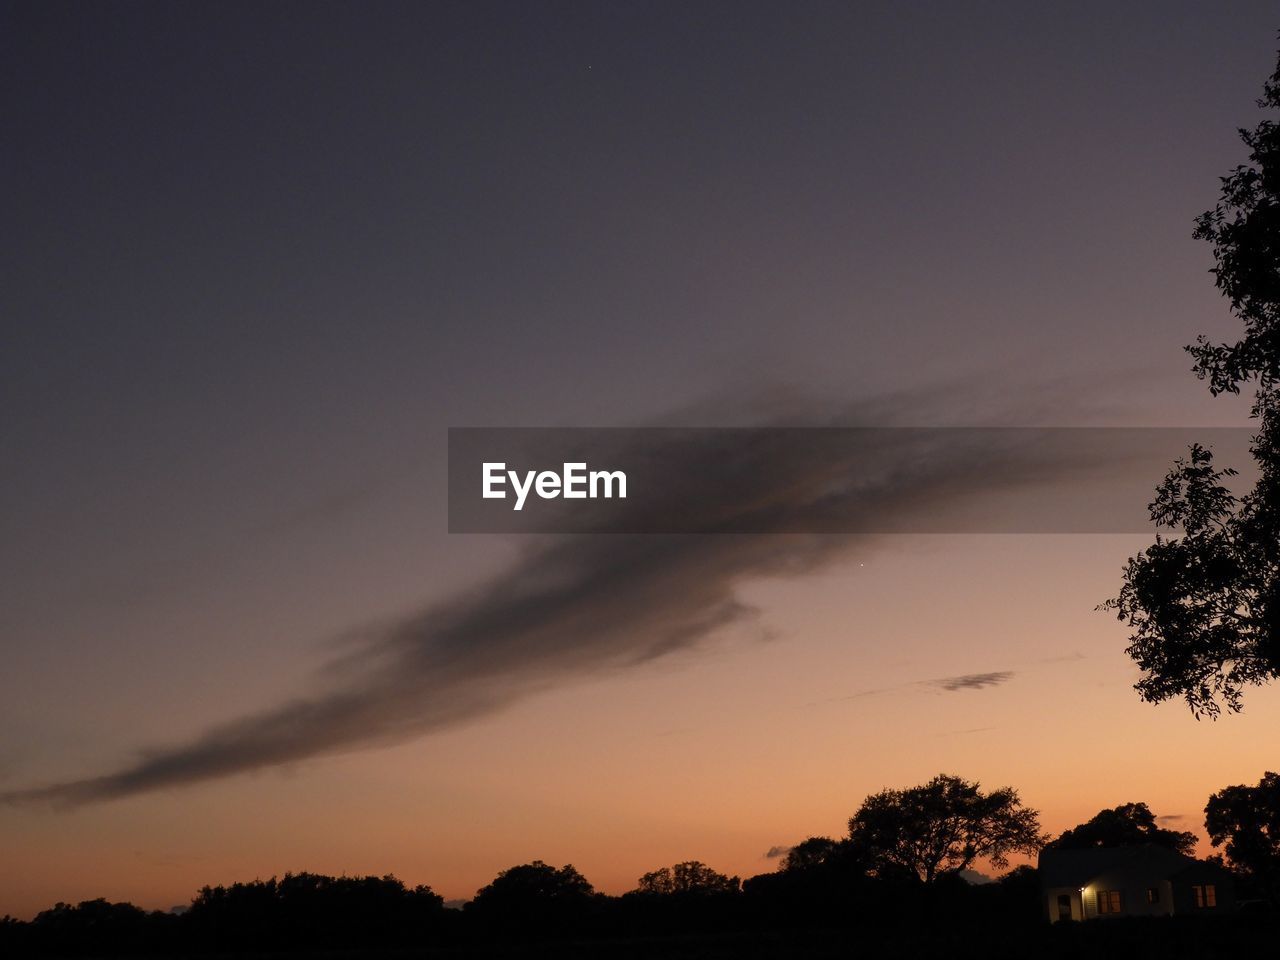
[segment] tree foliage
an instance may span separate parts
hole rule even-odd
[[[410,942],[420,938],[439,924],[444,910],[442,898],[425,885],[409,888],[393,876],[338,877],[302,872],[264,880],[201,888],[183,919],[207,943],[230,949],[289,944],[358,945],[373,942]]]
[[[1045,846],[1057,849],[1113,848],[1151,843],[1168,848],[1186,856],[1192,856],[1197,842],[1195,834],[1160,827],[1156,817],[1144,802],[1122,804],[1114,808],[1104,809],[1088,821],[1064,832]]]
[[[479,890],[473,902],[477,907],[509,901],[532,902],[544,904],[581,899],[592,895],[594,891],[590,882],[570,864],[557,868],[535,859],[532,863],[515,866],[503,871],[489,884]]]
[[[793,873],[823,869],[844,864],[852,858],[852,849],[848,840],[838,841],[828,837],[820,837],[814,836],[804,840],[792,847],[787,853],[779,867],[780,871]]]
[[[1232,312],[1244,323],[1244,336],[1235,344],[1214,344],[1203,335],[1188,350],[1195,359],[1195,371],[1215,395],[1223,392],[1238,393],[1242,384],[1252,380],[1264,391],[1280,385],[1280,125],[1268,118],[1251,130],[1240,130],[1240,136],[1249,151],[1248,161],[1223,178],[1221,195],[1217,206],[1198,217],[1193,237],[1211,243],[1216,266],[1211,269],[1217,287],[1230,302]],[[1260,109],[1280,110],[1280,64],[1257,102]]]
[[[1234,344],[1211,343],[1205,336],[1187,348],[1195,360],[1194,370],[1214,394],[1237,393],[1249,382],[1257,388],[1251,415],[1260,423],[1250,449],[1259,477],[1251,492],[1237,498],[1225,483],[1236,471],[1215,466],[1212,452],[1198,444],[1168,472],[1150,507],[1152,521],[1173,530],[1127,562],[1119,595],[1103,604],[1132,628],[1128,653],[1143,672],[1135,687],[1143,699],[1154,703],[1182,696],[1196,716],[1219,716],[1221,709],[1240,710],[1244,689],[1280,676],[1280,126],[1271,118],[1240,134],[1249,151],[1249,161],[1223,178],[1220,202],[1198,219],[1194,236],[1212,244],[1215,282],[1244,326],[1244,336]],[[1280,110],[1280,65],[1265,86],[1259,107]]]
[[[736,876],[731,877],[718,872],[699,861],[687,861],[644,874],[638,881],[637,890],[641,893],[657,895],[696,895],[734,893],[740,890],[740,878]]]
[[[596,898],[592,884],[570,864],[557,868],[538,860],[502,871],[492,882],[479,890],[466,909],[496,932],[524,934],[554,933],[584,922]]]
[[[869,797],[849,822],[849,842],[878,875],[909,872],[929,884],[944,873],[958,873],[982,858],[999,867],[1007,866],[1009,853],[1035,854],[1043,844],[1037,811],[1023,806],[1016,791],[1006,786],[984,794],[978,783],[947,775],[940,775],[920,786],[899,790],[888,789]]]
[[[1280,775],[1268,771],[1256,786],[1239,785],[1227,787],[1212,795],[1205,808],[1207,832],[1214,847],[1222,846],[1232,865],[1257,879],[1273,899],[1280,901]]]
[[[51,953],[60,954],[85,953],[98,950],[104,942],[120,950],[146,952],[161,943],[176,918],[156,912],[148,913],[130,903],[113,903],[100,898],[73,905],[61,902],[38,914],[31,923],[32,939],[41,944]],[[0,941],[0,953],[4,952]]]

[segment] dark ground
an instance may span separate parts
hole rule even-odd
[[[977,931],[915,930],[860,932],[850,930],[754,932],[698,936],[534,942],[495,942],[417,949],[163,954],[205,960],[300,960],[350,960],[367,957],[379,960],[587,960],[600,957],[621,960],[766,960],[789,960],[862,957],[1008,960],[1072,958],[1143,960],[1227,960],[1280,957],[1280,924],[1271,919],[1218,918],[1212,921],[1162,918]]]

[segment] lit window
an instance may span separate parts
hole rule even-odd
[[[1099,891],[1097,895],[1097,908],[1099,914],[1116,914],[1120,913],[1122,908],[1121,891]]]
[[[1154,888],[1148,888],[1147,893],[1148,904],[1158,904],[1160,901],[1160,893],[1159,888],[1152,887]]]
[[[1195,907],[1198,908],[1211,908],[1216,907],[1216,885],[1208,884],[1206,885],[1192,885],[1192,889]]]

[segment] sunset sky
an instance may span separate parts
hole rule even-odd
[[[446,431],[451,426],[733,425],[858,409],[886,425],[1245,425],[1249,400],[1210,397],[1181,348],[1198,334],[1236,335],[1191,225],[1245,153],[1237,138],[1276,59],[1274,3],[1206,3],[488,4],[2,4],[3,211],[0,548],[0,916],[101,896],[161,909],[187,902],[199,886],[300,871],[390,874],[461,899],[516,862],[571,862],[604,892],[627,891],[644,871],[689,858],[745,877],[777,866],[765,853],[812,835],[840,835],[864,795],[945,772],[1018,789],[1052,833],[1131,800],[1200,833],[1208,794],[1275,768],[1280,691],[1252,690],[1242,715],[1198,722],[1182,703],[1140,703],[1123,625],[1094,608],[1118,590],[1121,566],[1151,535],[886,535],[866,538],[792,576],[758,575],[722,544],[661,580],[649,610],[681,610],[707,581],[679,574],[712,568],[745,612],[657,656],[644,619],[595,656],[595,608],[567,609],[536,638],[505,628],[482,584],[517,593],[536,577],[519,536],[447,534]],[[286,713],[408,651],[425,658],[448,630],[464,680],[358,685],[367,700],[308,756],[294,751],[214,772],[200,744]],[[171,780],[70,794],[58,788],[144,768],[157,755],[182,768]]]

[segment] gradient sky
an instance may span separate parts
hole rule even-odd
[[[5,483],[0,487],[0,793],[103,774],[222,722],[306,695],[355,630],[403,619],[509,566],[518,542],[445,533],[445,429],[452,425],[610,425],[743,422],[796,406],[871,404],[923,424],[1241,424],[1247,402],[1209,397],[1180,348],[1197,334],[1234,335],[1191,223],[1244,152],[1236,137],[1276,59],[1274,3],[1148,4],[591,4],[10,4],[0,14],[3,203],[0,374]],[[1092,608],[1115,591],[1122,562],[1150,538],[1127,536],[888,536],[802,578],[752,580],[739,593],[760,615],[667,657],[582,674],[430,737],[67,810],[0,804],[0,915],[98,896],[167,909],[203,885],[299,870],[385,874],[465,898],[502,868],[534,858],[573,863],[603,890],[620,893],[648,869],[691,857],[743,876],[773,868],[764,851],[815,834],[837,835],[866,793],[947,772],[1017,788],[1054,832],[1131,799],[1198,830],[1208,793],[1275,767],[1276,691],[1254,691],[1242,716],[1198,723],[1181,704],[1140,704],[1121,626]],[[926,680],[995,671],[1013,675],[982,689],[947,690]]]

